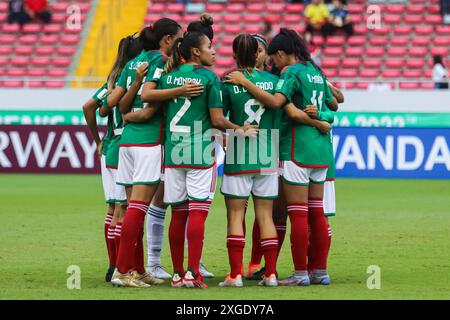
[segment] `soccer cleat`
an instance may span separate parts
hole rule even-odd
[[[114,266],[110,266],[107,271],[106,275],[105,276],[105,281],[107,282],[111,282],[111,280],[115,270],[115,267]]]
[[[203,278],[214,278],[215,276],[214,274],[208,271],[203,263],[200,263],[199,267],[199,271],[200,273]]]
[[[174,287],[183,287],[184,285],[183,281],[183,277],[178,273],[174,273],[173,278],[172,276],[171,286]]]
[[[203,282],[203,277],[200,275],[196,275],[193,271],[189,270],[188,270],[185,275],[183,279],[183,285],[188,288],[198,288],[205,289],[209,287]]]
[[[154,277],[160,279],[170,279],[172,278],[170,274],[166,272],[162,266],[160,265],[152,265],[147,268],[147,272],[151,274]]]
[[[134,276],[129,273],[125,274],[123,274],[116,270],[113,275],[111,280],[111,284],[116,287],[127,287],[142,288],[146,288],[151,287],[151,286],[141,281],[134,278]]]
[[[249,278],[253,276],[260,268],[260,264],[253,264],[250,262],[247,270],[246,277],[247,278]]]
[[[310,283],[314,285],[320,284],[323,285],[329,285],[331,282],[330,278],[327,274],[323,275],[317,275],[313,273],[312,272],[309,276],[310,280]]]
[[[285,279],[278,282],[280,286],[309,286],[310,284],[310,279],[308,275],[296,275],[294,272],[294,274]]]
[[[263,278],[259,283],[260,287],[261,286],[275,287],[278,286],[278,282],[275,274],[271,274],[269,277],[263,276]]]
[[[246,277],[247,280],[262,280],[265,273],[265,267],[262,267],[261,269],[256,272],[251,276],[250,277]]]
[[[242,275],[238,275],[234,278],[230,278],[232,277],[228,275],[223,282],[220,282],[219,285],[221,287],[243,287]]]
[[[159,279],[151,275],[150,273],[146,272],[142,274],[137,273],[139,272],[134,271],[133,273],[132,271],[132,276],[137,280],[145,283],[149,285],[160,285],[164,283],[164,280]]]

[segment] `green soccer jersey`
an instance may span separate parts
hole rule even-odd
[[[316,105],[319,111],[319,119],[331,123],[334,121],[334,112],[330,111],[327,105],[331,103],[333,97],[331,92],[326,83],[325,78],[320,71],[315,68],[310,62],[305,63],[300,63],[287,67],[282,73],[279,81],[277,85],[276,92],[283,94],[289,102],[293,102],[297,108],[303,109],[308,105]],[[329,150],[329,136],[323,134],[316,128],[291,121],[286,114],[282,114],[282,127],[280,147],[280,159],[286,161],[292,161],[298,165],[303,167],[318,168],[328,168],[330,161]]]
[[[101,149],[102,155],[106,156],[109,144],[111,139],[112,133],[112,127],[113,125],[112,120],[113,120],[111,116],[108,116],[107,127],[107,131],[102,141],[102,151]],[[99,104],[101,104],[103,100],[107,95],[108,90],[107,88],[107,84],[105,83],[101,88],[96,91],[96,93],[91,97]]]
[[[118,167],[119,155],[119,150],[123,128],[123,123],[122,114],[117,106],[113,108],[113,109],[110,115],[113,118],[112,135],[106,156],[106,166],[110,168],[114,168],[114,169]]]
[[[278,141],[273,141],[278,135],[278,130],[275,132],[271,131],[278,128],[278,115],[279,111],[265,107],[261,104],[241,86],[229,84],[223,84],[223,92],[224,114],[229,113],[230,121],[238,125],[242,126],[246,124],[257,125],[259,128],[258,138],[238,137],[229,138],[224,169],[225,174],[231,175],[255,173],[270,172],[276,172],[278,156],[276,149],[278,145]],[[271,94],[274,94],[278,78],[266,72],[262,72],[254,69],[252,75],[246,72],[245,77],[258,87]]]
[[[187,82],[192,82],[203,85],[204,89],[202,95],[192,98],[180,97],[166,102],[166,117],[165,160],[165,167],[198,168],[207,168],[212,166],[214,162],[212,155],[213,146],[211,125],[209,108],[222,108],[221,87],[220,81],[214,73],[203,66],[188,64],[184,64],[172,72],[163,76],[159,83],[158,89],[169,89],[183,86]]]
[[[129,123],[124,127],[121,140],[121,146],[149,146],[158,145],[161,143],[163,127],[162,118],[162,112],[158,111],[155,115],[146,122],[138,123]],[[165,64],[166,58],[160,51],[142,51],[140,55],[128,62],[121,74],[116,85],[128,90],[136,78],[136,69],[143,63],[148,62],[148,73],[143,82],[155,81],[156,83],[160,79]],[[134,99],[131,112],[139,111],[144,108],[146,104],[141,101],[142,86]]]

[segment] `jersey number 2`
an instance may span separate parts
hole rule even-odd
[[[188,99],[184,98],[185,102],[184,103],[180,109],[176,114],[172,120],[170,122],[170,130],[171,132],[182,133],[190,133],[191,129],[190,130],[190,126],[186,126],[178,125],[178,123],[184,115],[188,110],[191,105],[191,101]],[[177,103],[177,99],[174,99],[174,102]]]

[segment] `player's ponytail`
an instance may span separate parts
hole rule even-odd
[[[167,35],[171,35],[172,36],[177,34],[182,27],[175,21],[171,19],[165,18],[160,19],[151,26],[147,27],[142,30],[140,34],[139,39],[142,44],[143,48],[147,51],[154,50],[160,50],[160,42],[163,37]]]
[[[214,37],[214,31],[212,27],[214,23],[212,16],[207,13],[203,13],[198,21],[194,21],[189,24],[187,28],[187,32],[199,32],[204,34],[212,41]]]
[[[118,49],[118,53],[116,59],[112,68],[107,77],[107,82],[108,92],[110,92],[114,89],[115,83],[120,75],[127,62],[136,57],[142,50],[142,45],[140,41],[133,35],[121,39]]]
[[[268,51],[269,55],[275,54],[278,50],[283,51],[287,54],[293,54],[301,61],[305,62],[309,62],[313,65],[319,70],[322,70],[315,63],[312,59],[306,43],[303,38],[301,38],[297,32],[291,29],[281,28],[279,34],[275,36],[269,46]]]
[[[258,42],[254,37],[249,34],[241,34],[235,38],[232,47],[238,69],[252,69],[256,66],[256,62],[258,47]]]
[[[187,32],[184,37],[176,40],[172,49],[172,53],[167,63],[166,64],[165,73],[169,73],[171,72],[185,62],[189,61],[192,56],[191,48],[200,48],[201,37],[207,36],[202,33],[198,32]]]

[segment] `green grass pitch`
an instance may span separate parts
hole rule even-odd
[[[202,299],[450,299],[450,181],[341,179],[337,181],[338,216],[331,219],[334,237],[328,266],[332,281],[331,286],[260,288],[256,282],[245,281],[245,288],[219,288],[217,284],[229,270],[225,244],[226,218],[223,196],[217,195],[207,222],[203,260],[209,269],[216,274],[216,278],[206,282],[211,287],[207,290],[175,289],[167,285],[145,289],[117,289],[104,282],[107,260],[103,235],[103,222],[106,206],[102,203],[100,176],[78,175],[0,175],[1,214],[0,233],[0,299],[175,299],[179,300]],[[288,235],[278,263],[280,277],[284,279],[292,270]],[[65,272],[70,265],[78,265],[81,269],[81,290],[69,290],[65,284],[69,275]],[[368,290],[367,285],[367,267],[374,264],[381,268],[381,290]],[[170,270],[171,263],[166,231],[163,252],[163,264]],[[251,237],[248,233],[244,265],[248,263]],[[247,219],[247,229],[251,230],[253,215],[251,209]]]

